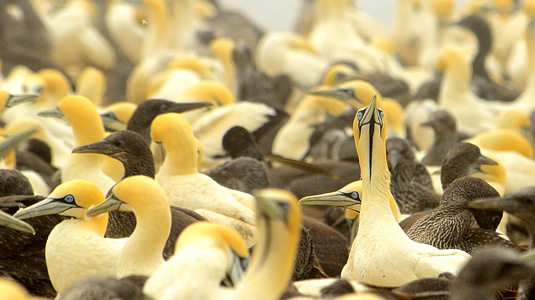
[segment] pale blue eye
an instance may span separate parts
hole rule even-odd
[[[352,191],[350,195],[352,199],[357,200],[359,199],[359,193],[355,191]]]
[[[75,202],[74,201],[74,196],[70,195],[68,195],[64,197],[64,200],[69,203]]]
[[[381,109],[379,112],[379,114],[381,119],[383,119],[384,115],[384,113]]]
[[[360,121],[362,118],[364,114],[364,112],[365,111],[361,110],[357,112],[357,119]]]

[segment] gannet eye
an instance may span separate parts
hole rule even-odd
[[[347,89],[344,91],[350,95],[348,96],[352,96],[350,97],[355,98],[354,90],[352,89]]]
[[[117,146],[121,148],[124,147],[125,144],[123,140],[117,140],[116,143]]]
[[[381,121],[384,117],[384,112],[381,110],[379,110],[379,114]]]
[[[357,119],[360,121],[362,118],[364,114],[364,110],[359,110],[357,113]]]
[[[74,196],[73,196],[69,194],[70,195],[65,196],[64,199],[66,202],[70,203],[74,202]]]
[[[278,206],[284,211],[288,211],[289,207],[289,203],[285,202],[277,202]]]
[[[354,191],[350,193],[350,197],[355,200],[359,200],[359,193],[356,191]]]

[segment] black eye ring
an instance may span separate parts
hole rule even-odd
[[[278,205],[282,210],[287,211],[288,211],[290,205],[288,204],[290,203],[284,202],[277,202]]]
[[[73,203],[75,199],[74,196],[69,194],[70,195],[66,195],[64,198],[65,201],[69,203]]]

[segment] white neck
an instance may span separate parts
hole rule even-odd
[[[157,200],[147,205],[138,211],[134,208],[137,224],[134,231],[123,248],[118,261],[117,272],[118,277],[123,277],[136,274],[149,276],[160,266],[165,263],[162,254],[163,250],[170,232],[171,224],[171,215],[169,205],[158,205]]]

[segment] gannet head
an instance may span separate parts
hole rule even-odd
[[[355,219],[357,215],[360,210],[362,190],[362,181],[361,180],[350,183],[337,191],[333,192],[316,195],[308,196],[304,197],[299,200],[299,204],[308,205],[322,205],[337,206],[346,208],[346,218]]]
[[[153,202],[158,200],[167,202],[167,196],[158,183],[151,178],[146,176],[139,175],[126,178],[115,185],[112,190],[112,194],[103,202],[96,206],[91,207],[86,214],[87,217],[92,217],[107,212],[116,210],[127,211],[131,211],[136,208],[150,213],[153,203],[147,199],[152,199]]]
[[[43,200],[33,205],[18,211],[14,216],[20,219],[24,219],[44,215],[57,214],[74,217],[78,219],[84,219],[87,209],[102,202],[105,198],[100,189],[93,183],[84,179],[76,179],[64,183],[55,188],[49,196]]]
[[[386,132],[383,120],[384,118],[384,114],[382,110],[377,107],[377,97],[374,95],[369,106],[360,109],[356,114],[353,126],[357,151],[361,162],[361,170],[365,172],[369,170],[369,174],[362,174],[362,176],[367,175],[371,178],[373,170],[374,162],[381,159],[386,163],[386,154],[385,150]],[[382,148],[381,152],[374,151],[374,148]],[[368,163],[368,166],[362,167],[363,163]]]
[[[27,94],[15,95],[11,94],[6,91],[2,90],[0,90],[0,108],[5,108],[3,107],[9,108],[14,106],[20,104],[28,102],[34,102],[38,97],[38,95],[32,94]]]
[[[109,131],[115,131],[122,130],[126,129],[126,125],[132,116],[137,107],[134,103],[128,102],[119,102],[109,106],[105,108],[105,112],[100,114],[102,120],[105,128]]]

